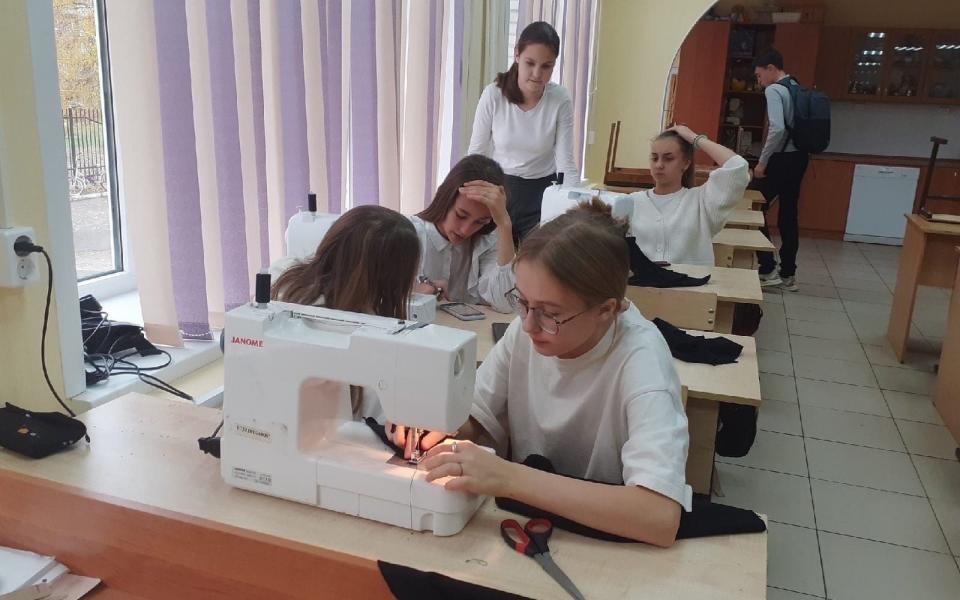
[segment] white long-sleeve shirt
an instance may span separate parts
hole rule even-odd
[[[731,212],[742,198],[750,179],[748,164],[741,156],[736,155],[714,170],[703,185],[692,188],[683,188],[671,194],[659,195],[650,190],[633,193],[634,209],[630,224],[630,232],[636,239],[639,247],[647,257],[654,261],[712,266],[714,262],[712,239],[722,229]]]
[[[779,84],[773,84],[766,87],[764,91],[767,108],[767,117],[768,123],[767,134],[758,163],[766,165],[774,153],[798,151],[792,139],[784,146],[787,134],[786,126],[793,123],[793,110],[790,92],[787,88]],[[795,81],[790,79],[788,85],[798,85]]]
[[[507,313],[513,311],[504,295],[516,285],[511,263],[502,266],[498,265],[497,231],[485,235],[474,237],[472,252],[469,262],[469,270],[466,276],[465,297],[451,297],[455,301],[476,304],[485,304],[499,312]],[[452,273],[452,267],[461,262],[459,253],[468,251],[471,242],[465,241],[456,246],[451,245],[438,231],[436,225],[425,221],[417,216],[409,217],[417,232],[421,247],[421,260],[419,274],[433,280],[448,280],[451,289],[457,289],[457,278],[465,276],[461,273]]]
[[[524,111],[517,105],[509,102],[495,83],[488,85],[484,90],[477,106],[468,154],[481,154],[496,160],[507,174],[529,179],[536,179],[548,176],[556,172],[564,172],[564,183],[573,184],[581,179],[575,162],[573,150],[573,105],[569,92],[563,87],[549,82],[539,103],[532,109]]]
[[[668,347],[657,329],[631,305],[615,322],[595,347],[579,357],[567,360],[539,355],[527,334],[522,331],[520,318],[514,320],[478,370],[471,414],[492,437],[499,452],[503,453],[509,441],[511,459],[520,462],[533,453],[549,458],[559,473],[610,483],[641,486],[669,497],[689,511],[693,493],[684,479],[689,440],[687,420],[680,398],[680,385]]]

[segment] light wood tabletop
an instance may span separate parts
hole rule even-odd
[[[726,227],[737,227],[753,229],[758,229],[764,226],[765,223],[762,211],[739,208],[732,211],[726,223]]]
[[[684,273],[692,277],[702,277],[709,274],[712,279],[705,285],[686,288],[676,288],[695,293],[717,293],[718,302],[728,302],[736,304],[761,304],[763,300],[762,290],[757,272],[751,270],[711,266],[676,264],[672,264],[666,267],[671,270]]]
[[[725,228],[713,238],[713,243],[732,247],[739,250],[762,251],[775,251],[773,244],[758,230]]]
[[[103,578],[105,587],[148,598],[227,598],[388,597],[375,561],[386,561],[533,598],[564,598],[558,585],[531,560],[518,555],[503,542],[497,525],[512,514],[497,509],[490,498],[459,535],[441,538],[230,487],[221,479],[218,461],[197,451],[197,437],[209,435],[221,418],[219,411],[132,393],[82,415],[93,441],[36,462],[0,450],[0,543],[55,555],[76,572]],[[552,556],[587,598],[765,598],[767,535],[751,534],[684,540],[665,550],[645,545],[602,542],[557,529],[551,540]],[[249,552],[248,544],[259,543],[257,555]]]

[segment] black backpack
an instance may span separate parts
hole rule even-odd
[[[786,77],[776,83],[786,88],[790,96],[793,109],[793,123],[786,126],[788,135],[784,147],[792,140],[798,150],[812,154],[823,152],[829,146],[831,121],[830,100],[823,92],[802,87],[794,77]],[[788,81],[792,79],[798,85],[792,85]]]

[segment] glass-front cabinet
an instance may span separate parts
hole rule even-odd
[[[930,57],[924,85],[926,98],[933,101],[948,103],[960,103],[960,30],[949,32],[935,32],[931,37]]]
[[[851,47],[853,51],[852,62],[847,88],[847,95],[857,97],[863,97],[878,96],[882,94],[883,72],[883,62],[887,35],[886,31],[872,30],[861,30],[854,33]]]
[[[889,65],[885,77],[884,95],[891,97],[918,97],[921,93],[921,86],[923,81],[925,60],[929,52],[928,44],[926,36],[919,32],[897,32],[890,35],[886,48],[889,53],[886,57]]]

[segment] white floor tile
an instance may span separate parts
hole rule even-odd
[[[807,438],[806,447],[809,468],[811,477],[824,480],[924,497],[924,491],[911,458],[908,454]]]
[[[849,325],[849,320],[845,314],[838,311],[829,311],[814,307],[791,304],[785,305],[785,314],[786,318],[794,319],[800,321],[804,321],[821,323]]]
[[[781,321],[785,321],[786,317],[786,313],[784,305],[782,304],[772,304],[768,306],[763,306],[763,320]]]
[[[791,295],[802,295],[810,297],[814,297],[830,299],[841,299],[836,289],[833,285],[803,284],[798,284],[799,288],[799,292],[794,293]]]
[[[768,525],[768,584],[775,587],[818,596],[824,596],[823,574],[816,530],[771,522]]]
[[[855,278],[834,275],[834,280],[839,290],[841,288],[849,290],[872,292],[881,292],[889,294],[889,288],[877,274],[874,278]],[[865,274],[859,275],[863,277]]]
[[[802,435],[799,407],[795,402],[785,402],[765,399],[759,408],[757,425],[760,430],[797,435]]]
[[[809,478],[726,464],[717,463],[717,472],[723,496],[714,498],[719,503],[749,509],[761,514],[766,514],[770,520],[811,528],[815,527],[814,515],[810,492]]]
[[[868,364],[818,357],[802,355],[795,355],[794,360],[796,376],[810,379],[828,381],[866,387],[877,387],[873,371]]]
[[[770,373],[788,376],[794,376],[793,361],[789,353],[766,350],[760,350],[758,353],[758,359],[759,371],[765,373]]]
[[[765,311],[768,305],[783,305],[783,297],[780,290],[768,289],[763,289],[763,307]]]
[[[803,321],[787,318],[787,329],[791,335],[796,335],[823,339],[826,340],[836,340],[857,342],[858,338],[856,332],[850,322],[846,319],[833,323]]]
[[[933,373],[923,372],[917,370],[875,365],[873,369],[881,389],[897,391],[922,395],[933,395],[936,377]]]
[[[932,498],[941,498],[960,506],[960,463],[955,459],[950,460],[920,456],[912,456],[913,461],[925,489],[926,495]]]
[[[926,498],[870,489],[815,479],[811,481],[818,529],[826,531],[936,552],[950,552],[929,502]]]
[[[809,595],[767,586],[767,600],[811,600],[822,597],[819,596]]]
[[[922,422],[937,425],[944,425],[931,397],[927,396],[884,390],[883,393],[893,418],[904,420]]]
[[[796,381],[794,377],[762,372],[762,370],[759,374],[761,393],[762,400],[773,400],[793,403],[797,403]]]
[[[793,335],[790,339],[790,350],[793,355],[802,355],[864,363],[868,363],[867,357],[859,341],[826,340],[817,338]]]
[[[842,301],[837,298],[821,297],[799,293],[784,293],[782,297],[785,305],[807,306],[824,310],[829,310],[841,312],[845,310]]]
[[[863,349],[870,362],[874,365],[913,369],[928,372],[933,372],[934,367],[939,361],[939,353],[933,353],[925,340],[915,338],[908,341],[907,353],[903,364],[899,362],[888,344],[879,346],[869,345],[864,345]]]
[[[802,437],[764,431],[757,431],[755,442],[746,456],[738,458],[734,458],[717,456],[717,462],[753,467],[783,473],[803,476],[807,476],[807,466]]]
[[[938,600],[956,600],[960,591],[960,572],[949,555],[939,554],[823,532],[820,537],[827,592],[830,598],[836,600],[905,600],[909,599]]]
[[[879,304],[888,306],[892,304],[892,294],[885,289],[878,291],[867,291],[842,288],[837,288],[838,295],[845,301],[850,300],[867,303]]]
[[[798,378],[797,382],[799,403],[819,407],[890,417],[884,397],[879,389],[829,382]]]
[[[848,315],[852,318],[856,316],[868,316],[884,323],[889,320],[889,315],[891,310],[889,306],[879,304],[860,302],[853,300],[844,300],[843,304]]]
[[[796,273],[797,282],[801,287],[807,284],[830,286],[834,286],[834,281],[829,272],[825,269],[819,269],[815,267],[802,265],[798,265]],[[815,265],[817,263],[811,263]]]
[[[930,502],[940,525],[947,540],[951,552],[956,556],[960,556],[960,502],[939,498],[930,498]]]
[[[791,351],[789,335],[786,331],[785,323],[783,330],[773,330],[761,327],[754,335],[756,345],[758,350],[769,350],[787,353]]]
[[[893,419],[864,414],[847,412],[804,405],[800,408],[805,437],[811,438],[903,452],[905,449]]]
[[[955,458],[956,443],[947,429],[942,426],[909,421],[897,420],[896,424],[900,431],[907,449],[912,454],[950,460]]]

